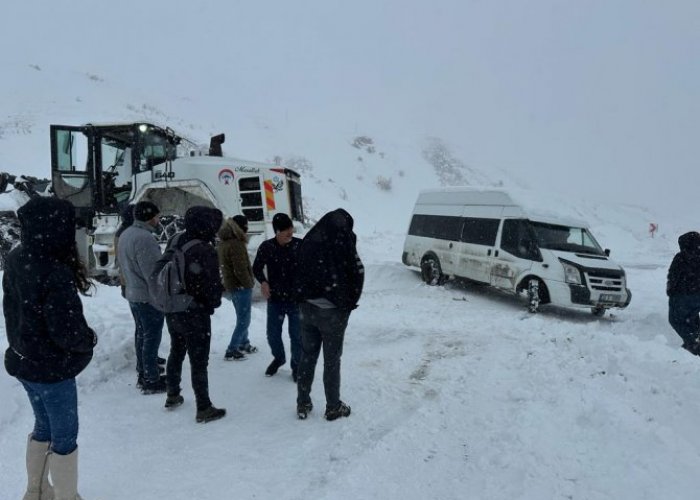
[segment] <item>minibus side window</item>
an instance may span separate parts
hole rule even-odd
[[[491,246],[495,245],[500,219],[495,219],[477,218],[465,217],[460,241],[467,243]]]
[[[451,241],[458,241],[462,226],[462,218],[453,216],[443,216],[415,214],[412,219],[409,231],[409,235],[441,239]]]
[[[529,225],[528,221],[520,219],[505,219],[501,237],[501,249],[517,257],[530,260],[541,261],[542,259],[541,254],[536,244],[534,234]]]

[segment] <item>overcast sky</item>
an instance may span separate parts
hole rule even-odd
[[[15,64],[56,64],[94,71],[145,94],[179,96],[170,112],[194,114],[214,131],[234,130],[240,141],[258,142],[278,130],[290,148],[322,148],[328,133],[367,133],[398,145],[414,143],[429,135],[445,139],[464,162],[484,170],[497,166],[519,174],[533,184],[644,204],[663,206],[697,211],[698,159],[700,151],[700,2],[692,0],[490,1],[278,1],[273,2],[129,0],[118,2],[13,0],[0,21],[3,59]]]

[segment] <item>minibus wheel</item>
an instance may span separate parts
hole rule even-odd
[[[549,298],[548,291],[545,284],[540,279],[534,278],[530,278],[527,282],[528,311],[532,313],[538,312],[540,304],[549,302]]]
[[[429,255],[424,257],[421,263],[421,275],[424,282],[431,286],[440,286],[444,284],[447,277],[442,273],[439,259],[433,255]]]
[[[596,306],[596,307],[591,308],[591,311],[594,316],[600,317],[604,316],[605,312],[606,312],[606,308],[600,306]]]

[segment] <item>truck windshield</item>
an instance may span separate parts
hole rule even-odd
[[[606,255],[592,235],[586,228],[574,227],[537,222],[531,222],[536,235],[539,247],[545,249],[584,253],[596,255]]]

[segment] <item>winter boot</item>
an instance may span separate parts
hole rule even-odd
[[[28,480],[27,489],[25,494],[22,500],[53,500],[54,496],[54,491],[48,479],[49,469],[47,461],[47,455],[49,448],[49,442],[43,442],[32,440],[32,434],[29,434],[27,443],[26,458],[26,464]]]
[[[298,404],[297,407],[297,413],[298,419],[302,420],[307,419],[308,415],[312,410],[313,406],[312,402],[308,401],[310,402]]]
[[[332,409],[326,409],[325,416],[326,420],[331,421],[335,420],[341,417],[347,417],[351,414],[351,410],[350,406],[345,403],[341,401],[336,407]]]
[[[227,351],[225,354],[224,360],[229,361],[241,361],[247,359],[245,353],[239,349],[238,349],[231,351]]]
[[[266,369],[265,374],[267,376],[272,376],[276,374],[279,368],[280,367],[285,364],[285,361],[281,361],[275,358]]]
[[[78,475],[78,449],[76,448],[73,452],[67,455],[61,455],[54,453],[49,454],[48,462],[54,489],[54,500],[82,500],[77,491]]]
[[[166,391],[166,382],[165,377],[161,376],[156,382],[151,383],[144,381],[143,385],[141,389],[142,394],[147,395],[165,393]]]
[[[257,347],[252,345],[249,343],[242,345],[240,348],[240,350],[248,354],[256,353],[259,349]]]
[[[202,410],[198,410],[196,416],[196,423],[205,423],[209,422],[223,418],[226,414],[226,410],[216,408],[212,405]]]
[[[164,407],[167,409],[172,409],[181,405],[184,403],[184,397],[179,394],[169,394],[166,399]]]

